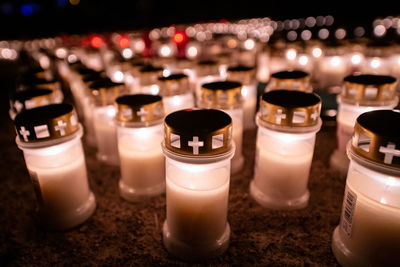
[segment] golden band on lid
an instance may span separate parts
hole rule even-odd
[[[320,122],[321,100],[319,96],[313,93],[307,93],[298,91],[286,90],[273,90],[262,95],[260,103],[260,111],[258,115],[260,120],[269,124],[278,126],[299,127],[309,127],[318,125]]]
[[[12,97],[10,107],[18,113],[26,109],[31,109],[37,107],[54,103],[56,100],[55,91],[48,89],[41,89],[35,87],[19,92],[15,93]]]
[[[237,65],[239,66],[233,66],[228,68],[227,71],[227,79],[230,80],[237,81],[242,83],[242,85],[248,85],[254,82],[255,69],[252,67],[245,66],[241,65]]]
[[[177,95],[184,94],[190,91],[190,86],[188,76],[182,73],[176,73],[165,77],[163,76],[158,77],[158,84],[160,88],[160,92],[159,94],[163,96],[172,96]]]
[[[197,77],[201,77],[211,75],[219,75],[219,71],[218,62],[213,60],[202,60],[196,63],[196,73]]]
[[[182,110],[171,113],[165,118],[164,128],[165,132],[165,138],[164,142],[165,146],[168,150],[177,154],[196,157],[205,156],[212,156],[224,154],[230,152],[232,148],[232,120],[230,116],[223,111],[212,109],[202,109],[196,110],[188,109],[186,110]]]
[[[163,74],[163,69],[164,68],[146,64],[148,65],[145,65],[139,69],[139,73],[140,85],[145,86],[155,84],[157,83],[157,78]]]
[[[100,106],[113,105],[115,100],[120,94],[126,90],[125,85],[122,83],[117,83],[113,82],[108,78],[104,78],[96,80],[90,83],[89,87],[91,90],[92,95],[96,106]]]
[[[381,75],[377,75],[364,74],[360,75],[351,75],[344,78],[342,93],[339,96],[341,101],[352,104],[373,105],[380,104],[379,102],[383,103],[395,101],[397,99],[396,94],[396,78],[391,76]]]
[[[164,118],[164,113],[162,100],[161,96],[155,95],[137,94],[132,95],[126,95],[118,97],[116,101],[118,108],[118,112],[116,117],[118,122],[123,123],[147,123],[159,121]]]
[[[351,144],[350,154],[355,154],[374,162],[389,167],[393,167],[398,170],[400,170],[400,113],[392,110],[374,110],[376,111],[365,112],[358,117],[354,128],[354,132]]]
[[[294,90],[305,92],[309,92],[313,90],[310,85],[310,75],[306,72],[298,70],[294,70],[292,71],[283,71],[277,72],[272,74],[269,82],[267,86],[267,91],[279,89]]]
[[[23,111],[17,115],[14,121],[18,136],[21,142],[28,143],[48,141],[70,136],[79,130],[79,124],[77,115],[72,105],[64,103],[60,104],[55,104],[43,106],[28,110]]]
[[[242,97],[241,93],[242,85],[240,82],[232,81],[219,81],[203,84],[201,88],[200,99],[200,105],[204,108],[208,108],[229,109],[241,106],[242,104]]]

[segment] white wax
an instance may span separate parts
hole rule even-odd
[[[265,207],[275,209],[291,209],[304,208],[308,203],[309,193],[307,186],[312,159],[313,155],[315,134],[311,133],[300,138],[293,134],[275,133],[275,137],[264,134],[259,130],[257,138],[256,153],[256,158],[254,174],[254,179],[250,186],[250,192],[254,199],[260,204]],[[276,137],[281,134],[283,137]]]
[[[165,188],[165,159],[160,145],[161,141],[158,142],[153,139],[153,145],[144,149],[132,149],[132,142],[140,142],[140,140],[136,140],[127,134],[118,139],[118,147],[120,159],[121,172],[120,189],[121,196],[128,200],[135,200],[135,197],[149,195],[149,196],[158,194],[163,192]]]
[[[98,153],[97,155],[98,159],[106,162],[113,165],[119,165],[118,148],[117,141],[116,126],[114,120],[116,110],[113,106],[106,106],[104,107],[94,107],[93,112],[93,122],[95,131]]]
[[[346,154],[346,148],[349,140],[350,141],[351,140],[354,130],[354,124],[348,124],[344,122],[339,122],[338,120],[337,125],[337,134],[336,132],[337,138],[337,145],[338,149],[341,153]]]
[[[344,77],[348,74],[348,70],[346,62],[344,57],[336,56],[331,56],[329,57],[325,57],[319,60],[319,71],[317,76],[318,84],[319,88],[325,89],[332,86],[338,86],[342,85]]]
[[[400,259],[400,208],[389,204],[384,204],[370,198],[364,194],[365,190],[372,192],[376,191],[377,185],[369,182],[371,178],[357,171],[350,170],[347,179],[347,190],[350,190],[356,195],[355,206],[353,211],[351,228],[346,231],[343,228],[344,219],[341,217],[341,224],[334,231],[332,247],[335,255],[340,263],[344,266],[398,266]],[[383,185],[387,191],[390,191],[389,187]],[[362,184],[362,191],[358,190]],[[383,198],[381,201],[385,202]]]
[[[180,95],[162,97],[165,114],[166,115],[178,110],[192,108],[195,106],[193,93],[191,92],[188,93]]]

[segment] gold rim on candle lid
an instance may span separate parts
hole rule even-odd
[[[396,100],[396,78],[390,76],[384,75],[380,75],[362,74],[360,75],[351,75],[344,78],[343,87],[342,92],[339,97],[339,101],[342,101],[346,103],[354,104],[371,105],[384,104],[387,102],[392,102]]]
[[[191,109],[187,109],[170,113],[165,119],[164,125],[165,137],[164,142],[166,149],[177,154],[193,157],[210,156],[220,155],[230,152],[232,148],[232,119],[228,114],[220,110],[210,109],[201,109],[195,110]]]
[[[124,84],[122,83],[116,83],[112,81],[108,78],[102,78],[89,83],[89,87],[91,90],[92,95],[94,99],[95,104],[98,106],[113,105],[116,98],[126,89]]]
[[[197,62],[196,67],[196,73],[197,77],[201,77],[211,75],[219,75],[219,69],[218,62],[213,60],[201,60]]]
[[[159,76],[158,79],[158,84],[160,88],[160,92],[159,94],[163,96],[171,96],[184,94],[190,91],[190,86],[188,76],[182,73],[175,73],[177,74],[172,74],[168,76]]]
[[[56,99],[55,94],[52,90],[48,89],[42,89],[34,87],[20,92],[15,93],[12,97],[10,103],[11,109],[18,113],[24,110],[46,105],[54,103]]]
[[[139,74],[140,84],[143,86],[154,84],[158,83],[157,82],[157,78],[163,74],[163,68],[161,67],[154,66],[150,64],[147,64],[145,65],[139,69]]]
[[[17,115],[14,121],[19,140],[24,143],[29,143],[42,142],[67,137],[72,135],[79,130],[79,124],[77,115],[72,105],[64,103],[59,104],[53,104],[39,107],[23,111]]]
[[[268,91],[279,89],[294,90],[306,92],[312,91],[310,84],[310,77],[309,73],[299,70],[295,70],[291,71],[288,70],[284,71],[280,71],[272,74],[269,82],[267,88]]]
[[[118,97],[116,101],[118,108],[118,112],[116,117],[118,122],[125,123],[147,123],[159,121],[164,118],[164,112],[162,100],[162,97],[157,95],[141,94],[135,94],[133,95],[126,95]]]
[[[355,154],[381,165],[393,167],[400,171],[400,113],[392,110],[376,110],[368,112],[362,114],[357,118],[351,143],[351,149]]]
[[[218,81],[216,82],[206,83],[202,85],[201,89],[200,98],[199,104],[204,108],[230,109],[242,106],[242,97],[241,93],[242,85],[240,82],[232,81]]]
[[[251,84],[254,80],[254,76],[255,72],[253,67],[243,66],[244,65],[240,65],[236,66],[232,66],[227,69],[227,79],[241,82],[243,85],[247,85]]]
[[[320,120],[321,100],[319,96],[314,93],[307,93],[299,91],[285,90],[273,90],[262,95],[260,103],[260,111],[258,115],[260,120],[268,124],[277,126],[294,127],[309,127],[318,125]]]

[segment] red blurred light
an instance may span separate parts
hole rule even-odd
[[[103,45],[103,41],[101,37],[97,35],[93,36],[92,35],[90,42],[91,45],[95,48],[99,48]]]
[[[121,48],[125,48],[129,47],[130,43],[130,40],[128,36],[124,35],[120,36],[120,37],[118,41],[118,46]]]
[[[176,44],[181,44],[185,42],[186,38],[186,36],[184,32],[178,32],[174,35],[173,39]]]

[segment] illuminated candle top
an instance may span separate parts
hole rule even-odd
[[[361,114],[357,119],[354,130],[354,133],[349,151],[351,159],[356,160],[363,159],[383,167],[382,171],[399,170],[400,168],[400,113],[392,110],[376,110]]]
[[[13,94],[10,99],[10,112],[15,114],[19,113],[24,110],[33,108],[49,104],[55,103],[56,101],[53,90],[47,89],[42,89],[31,87],[31,88],[20,91]]]
[[[122,125],[129,123],[136,123],[144,126],[148,126],[154,123],[158,123],[162,120],[164,116],[163,105],[161,96],[156,95],[138,94],[132,95],[124,95],[117,98],[116,102],[118,106],[118,112],[116,118],[118,122]]]
[[[198,77],[206,76],[211,75],[219,75],[219,71],[218,62],[213,60],[201,60],[197,63],[196,68],[196,73]]]
[[[341,93],[338,98],[339,102],[345,102],[345,103],[357,105],[357,104],[374,106],[385,105],[398,101],[396,94],[396,80],[393,76],[379,75],[364,74],[360,75],[351,75],[344,78],[343,88]]]
[[[125,90],[126,90],[125,85],[122,83],[117,83],[110,80],[112,79],[106,78],[101,78],[90,83],[89,87],[91,90],[92,95],[94,99],[95,104],[98,106],[112,105],[117,97]]]
[[[250,67],[242,65],[237,65],[239,66],[232,66],[227,69],[227,78],[230,80],[238,81],[242,83],[244,85],[248,85],[254,82],[255,69],[252,67]]]
[[[207,108],[229,109],[236,108],[240,108],[242,104],[242,97],[241,93],[242,85],[240,82],[232,81],[218,81],[216,82],[206,83],[202,85],[201,92],[201,97],[200,102],[202,107]]]
[[[160,92],[159,94],[163,96],[171,96],[183,94],[188,93],[190,90],[190,86],[188,76],[182,73],[176,73],[168,76],[159,76],[158,79],[158,84],[160,88]]]
[[[260,103],[260,110],[258,117],[262,125],[275,130],[286,131],[290,131],[292,132],[298,130],[303,132],[305,129],[312,131],[321,126],[320,112],[321,110],[321,100],[319,96],[313,93],[307,93],[298,91],[282,90],[275,90],[263,94]]]
[[[309,73],[299,70],[286,70],[273,73],[271,76],[269,83],[267,87],[267,91],[279,89],[295,90],[307,92],[312,91],[310,81],[310,77]]]
[[[220,110],[208,109],[193,110],[188,109],[174,112],[168,115],[165,119],[164,127],[165,131],[165,137],[164,144],[166,149],[174,154],[183,155],[191,157],[199,157],[206,156],[223,155],[231,152],[232,146],[232,119],[228,114]]]
[[[72,105],[64,103],[60,104],[53,104],[39,107],[21,112],[16,117],[14,121],[18,136],[20,141],[24,143],[34,143],[48,141],[58,140],[60,141],[65,140],[79,130],[79,124],[76,113]]]
[[[139,69],[140,79],[140,84],[143,86],[155,84],[157,83],[157,79],[161,74],[162,76],[163,69],[162,67],[154,66],[150,64],[147,64],[145,65]]]

